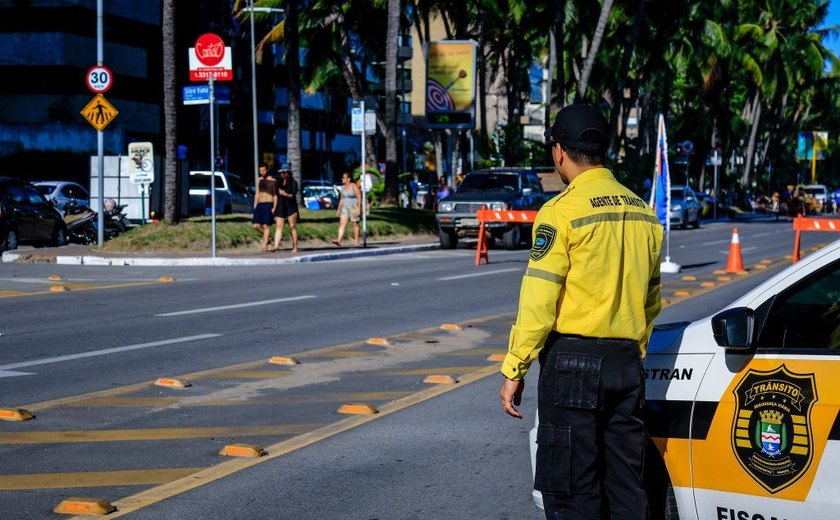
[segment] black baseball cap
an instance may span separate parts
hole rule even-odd
[[[605,153],[608,143],[609,125],[602,113],[595,106],[588,104],[572,104],[563,108],[557,113],[554,123],[550,129],[545,132],[546,143],[549,147],[559,143],[564,148],[572,148],[592,153]]]

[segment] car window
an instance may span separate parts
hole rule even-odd
[[[519,187],[519,176],[514,173],[471,173],[465,177],[458,187],[458,191],[468,191],[472,190],[483,191],[518,191]]]
[[[31,187],[25,187],[25,195],[29,203],[33,205],[45,205],[47,202],[39,192],[35,189]]]
[[[771,305],[757,343],[759,348],[840,349],[840,260],[820,270],[777,296]]]
[[[56,186],[48,185],[37,185],[36,188],[39,192],[46,196],[50,195],[54,190]]]
[[[21,186],[10,185],[8,189],[8,200],[11,205],[25,205],[27,202],[27,198],[25,192]]]
[[[67,186],[63,189],[63,193],[67,198],[80,200],[79,199],[85,200],[89,198],[86,192],[78,186],[71,186]]]

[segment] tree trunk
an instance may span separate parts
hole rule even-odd
[[[163,66],[164,114],[165,138],[165,164],[164,219],[169,224],[173,224],[177,221],[178,170],[176,104],[176,65],[175,55],[176,51],[175,36],[175,0],[163,0],[162,7]]]
[[[435,141],[434,145],[435,151],[435,157],[436,177],[434,181],[436,183],[439,178],[445,174],[443,163],[443,156],[442,133],[444,131],[438,130],[440,131],[435,131]]]
[[[639,35],[641,24],[644,18],[645,5],[647,0],[639,0],[639,4],[634,19],[634,23],[629,44],[623,51],[621,67],[617,78],[616,95],[617,99],[612,108],[610,124],[610,138],[612,144],[618,134],[618,125],[619,117],[622,113],[624,106],[624,91],[631,61]],[[621,146],[620,139],[617,146]]]
[[[479,124],[481,132],[481,136],[480,143],[483,149],[489,140],[490,131],[487,127],[487,72],[484,30],[482,4],[482,0],[477,0],[478,26],[478,47],[477,51],[478,71],[478,92],[480,105],[479,114]]]
[[[604,0],[593,37],[582,71],[576,94],[576,102],[583,102],[586,98],[586,92],[591,74],[594,67],[594,62],[598,52],[606,27],[611,11],[614,0]]]
[[[557,67],[556,90],[556,94],[557,104],[562,108],[566,103],[565,78],[564,39],[565,11],[565,0],[554,0],[554,49]]]
[[[386,56],[385,83],[385,133],[386,157],[385,190],[382,204],[389,205],[397,205],[399,197],[398,181],[399,175],[397,157],[397,85],[398,43],[400,24],[401,0],[388,0],[387,7]]]
[[[556,54],[554,42],[555,35],[552,32],[549,36],[549,45],[548,76],[545,89],[546,93],[544,112],[544,129],[546,132],[552,127],[551,115],[553,87],[553,76],[556,65]]]
[[[742,187],[748,187],[749,179],[753,163],[753,158],[755,150],[756,137],[760,120],[761,110],[760,93],[756,92],[753,102],[751,122],[751,128],[749,140],[746,153],[745,167],[742,174],[741,183]]]
[[[301,205],[303,204],[302,171],[301,124],[300,120],[301,90],[299,50],[299,32],[298,23],[299,5],[297,0],[286,1],[285,41],[286,45],[286,61],[288,78],[287,82],[289,105],[287,136],[287,152],[293,176],[299,187],[297,196]]]

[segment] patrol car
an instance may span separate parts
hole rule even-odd
[[[650,440],[645,469],[652,518],[712,520],[808,520],[840,518],[840,311],[840,240],[778,273],[715,315],[699,321],[656,326],[644,365],[646,381],[645,421]],[[530,434],[532,471],[536,453],[536,426]],[[542,508],[542,496],[534,490],[534,500]]]

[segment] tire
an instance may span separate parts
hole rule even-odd
[[[503,247],[507,250],[517,250],[521,242],[521,226],[514,224],[511,229],[505,232],[502,236],[502,241]]]
[[[2,242],[0,242],[0,252],[5,251],[9,251],[17,249],[18,245],[18,234],[16,229],[10,229]]]
[[[695,222],[692,224],[692,228],[695,229],[699,229],[700,227],[700,212],[698,211]]]
[[[688,228],[688,212],[686,211],[682,219],[682,221],[679,227],[679,228],[684,230]]]
[[[224,205],[223,211],[222,213],[226,215],[228,214],[232,214],[232,208],[230,205],[226,205],[225,207]]]
[[[458,236],[452,231],[439,230],[438,232],[441,249],[456,249],[458,242]]]
[[[58,225],[55,230],[53,234],[52,245],[55,247],[59,247],[63,246],[67,244],[67,233],[66,228],[62,225]]]

